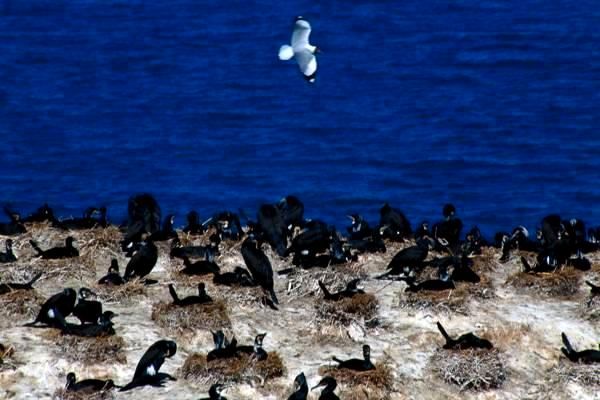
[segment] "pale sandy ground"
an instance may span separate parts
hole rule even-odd
[[[330,364],[332,354],[344,358],[360,356],[361,343],[370,343],[374,361],[389,355],[394,375],[394,392],[389,394],[389,399],[600,399],[599,388],[586,388],[574,383],[564,385],[550,383],[549,370],[560,362],[561,331],[567,332],[576,348],[596,348],[600,339],[600,320],[582,307],[589,293],[582,280],[579,291],[569,298],[551,298],[516,289],[505,284],[506,278],[520,269],[517,254],[505,265],[494,263],[494,268],[483,273],[492,281],[491,299],[474,298],[466,306],[464,312],[441,311],[437,309],[418,310],[399,306],[405,287],[405,283],[374,280],[402,245],[395,245],[382,255],[364,255],[353,266],[340,268],[366,278],[363,283],[367,292],[375,293],[379,303],[379,327],[367,330],[364,338],[355,333],[352,339],[343,331],[325,338],[315,322],[315,302],[321,300],[314,275],[323,271],[302,272],[292,277],[276,277],[276,290],[281,303],[280,312],[275,312],[249,300],[240,305],[230,300],[227,306],[238,342],[249,344],[256,333],[268,332],[264,345],[267,351],[278,351],[285,362],[288,375],[260,388],[246,384],[229,388],[225,394],[230,399],[286,399],[291,392],[293,378],[303,370],[311,387],[319,381],[318,367]],[[150,319],[152,304],[160,300],[170,300],[166,285],[174,281],[180,294],[192,294],[195,285],[174,272],[182,263],[168,258],[167,244],[160,246],[159,261],[151,275],[161,283],[147,289],[148,297],[136,297],[118,302],[104,301],[105,309],[116,311],[115,328],[125,341],[126,364],[110,363],[89,366],[68,361],[44,335],[45,330],[21,327],[31,318],[16,315],[9,318],[0,310],[0,342],[15,346],[12,368],[4,368],[0,374],[0,399],[51,399],[56,390],[64,386],[66,373],[73,371],[81,378],[97,377],[112,378],[119,385],[129,381],[142,354],[155,340],[166,338],[178,342],[178,354],[166,361],[161,370],[175,376],[189,354],[196,352],[208,352],[212,346],[211,334],[204,328],[185,338],[172,337]],[[15,264],[0,266],[0,282],[30,277],[34,271],[48,271],[35,286],[44,299],[66,287],[94,286],[94,282],[105,274],[112,256],[118,256],[123,273],[126,259],[118,253],[114,241],[98,242],[93,234],[73,232],[83,257],[64,268],[64,263],[36,260],[27,241],[33,236],[44,248],[59,244],[66,235],[49,228],[36,227],[32,232],[15,239],[15,248],[19,261]],[[508,377],[502,388],[483,392],[460,392],[458,388],[445,383],[431,373],[429,358],[443,343],[435,325],[438,320],[454,335],[471,331],[495,341],[508,371]],[[116,394],[114,398],[133,399],[195,399],[206,396],[207,386],[198,386],[181,378],[163,388],[146,388]],[[224,252],[219,261],[226,269],[243,263],[238,247]],[[600,282],[600,254],[593,254],[594,271],[581,275]],[[207,283],[207,291],[215,298],[226,297],[228,292]],[[290,264],[268,252],[276,271]],[[303,280],[303,288],[294,288],[290,280]],[[314,391],[308,398],[317,400],[318,394]],[[489,254],[496,259],[500,254]]]

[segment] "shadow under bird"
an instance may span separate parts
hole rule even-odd
[[[442,323],[437,322],[438,329],[446,341],[446,342],[443,346],[444,349],[452,349],[461,350],[473,348],[482,349],[492,349],[493,347],[492,343],[486,339],[480,338],[471,332],[464,334],[460,336],[456,339],[451,338],[447,333],[441,324]]]
[[[274,289],[273,272],[271,264],[268,258],[260,248],[257,241],[253,237],[248,237],[242,244],[241,251],[243,258],[248,269],[252,275],[254,281],[258,283],[265,291],[269,293],[274,304],[279,304]]]
[[[302,372],[296,376],[294,382],[294,392],[289,396],[287,400],[306,400],[309,392],[309,389],[307,383],[306,378],[303,372]]]
[[[0,252],[0,263],[8,263],[17,261],[16,255],[15,257],[12,247],[13,243],[12,239],[7,239],[5,243],[5,252]]]
[[[564,346],[561,350],[566,357],[572,362],[593,363],[600,363],[600,345],[598,350],[591,349],[580,351],[575,351],[571,345],[565,333],[562,333],[561,335]]]
[[[169,380],[175,381],[176,379],[168,374],[159,372],[160,368],[166,359],[171,357],[176,354],[177,346],[174,341],[164,340],[159,340],[149,347],[138,363],[132,381],[119,391],[126,391],[138,387],[150,385],[156,387],[162,387]]]
[[[80,252],[73,246],[74,238],[69,235],[65,240],[65,246],[58,246],[47,250],[43,250],[39,247],[35,241],[31,240],[29,241],[32,246],[37,253],[37,255],[43,259],[58,259],[78,257]]]
[[[285,61],[295,58],[302,73],[306,80],[310,83],[314,83],[316,79],[317,67],[317,62],[315,54],[320,51],[317,47],[310,44],[309,39],[311,31],[311,24],[301,16],[297,16],[295,21],[291,41],[291,45],[281,45],[279,52],[279,59]]]
[[[371,350],[369,345],[363,345],[363,359],[355,359],[341,360],[334,356],[333,360],[338,363],[338,369],[348,369],[356,371],[366,371],[375,369],[374,365],[370,359],[370,350]]]
[[[69,372],[66,378],[66,382],[65,389],[68,391],[77,392],[83,394],[91,394],[112,389],[113,388],[119,388],[119,386],[115,385],[113,380],[86,379],[77,381],[76,374],[72,372]]]
[[[197,304],[204,304],[209,303],[213,301],[212,299],[206,292],[205,284],[201,281],[198,285],[198,295],[188,296],[182,299],[179,298],[177,294],[173,285],[169,284],[168,286],[170,294],[173,300],[173,304],[180,306],[187,306]]]
[[[31,286],[42,276],[42,273],[37,273],[29,282],[23,283],[16,283],[12,282],[6,283],[0,283],[0,295],[2,295],[13,291],[20,290],[31,290],[35,289]]]
[[[337,382],[334,377],[329,376],[325,376],[327,377],[322,378],[320,382],[310,390],[314,390],[320,387],[324,387],[323,388],[320,395],[318,400],[340,400],[338,396],[334,393],[337,386]]]

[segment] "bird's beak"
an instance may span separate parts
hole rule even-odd
[[[324,386],[324,384],[320,383],[315,386],[311,388],[311,391],[316,389],[322,386]]]

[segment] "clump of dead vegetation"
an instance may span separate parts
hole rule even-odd
[[[353,296],[336,301],[323,300],[316,303],[316,319],[319,325],[326,326],[345,327],[349,326],[352,322],[357,322],[362,324],[374,320],[377,316],[378,303],[377,299],[373,294],[365,293],[360,293]]]
[[[135,280],[128,281],[122,285],[95,285],[93,290],[97,293],[99,298],[104,302],[109,303],[118,303],[128,301],[141,296],[146,296],[146,286],[141,279],[133,279]]]
[[[13,357],[15,351],[14,347],[8,344],[4,343],[0,343],[0,372],[7,370],[14,369],[16,368],[15,363]]]
[[[506,368],[497,349],[487,350],[478,349],[458,350],[451,350],[439,349],[432,356],[430,362],[433,373],[447,383],[458,386],[461,391],[469,390],[476,391],[493,389],[501,387],[506,380],[507,376]]]
[[[60,330],[54,329],[47,329],[44,333],[45,337],[53,342],[57,347],[57,351],[64,357],[69,360],[90,365],[92,364],[110,362],[126,363],[126,358],[124,353],[125,343],[121,336],[116,335],[97,337],[82,337],[70,335],[63,335]]]
[[[581,316],[586,319],[592,321],[596,321],[600,320],[600,295],[593,296],[587,296],[581,303],[579,307]]]
[[[481,336],[491,341],[496,348],[508,350],[518,344],[531,333],[531,328],[529,325],[521,323],[513,323],[511,322],[491,327],[484,328]]]
[[[493,298],[494,294],[491,282],[487,277],[481,275],[481,280],[479,283],[455,282],[455,289],[439,291],[427,291],[411,292],[401,291],[399,298],[399,307],[417,310],[433,310],[437,312],[453,312],[466,314],[468,310],[468,303],[473,299],[477,299],[484,300]]]
[[[231,328],[231,324],[225,302],[221,300],[214,300],[213,302],[204,304],[196,304],[182,307],[171,303],[162,302],[154,304],[152,312],[152,319],[160,326],[168,331],[170,335],[175,336],[179,335],[192,334],[198,330],[216,330],[226,328]]]
[[[288,297],[292,299],[301,298],[309,296],[314,296],[321,297],[323,294],[318,284],[320,280],[333,292],[344,289],[347,282],[356,279],[362,279],[366,277],[366,274],[351,270],[347,271],[348,267],[343,270],[339,270],[344,266],[336,266],[336,268],[327,268],[323,269],[317,268],[306,270],[300,268],[296,268],[286,277],[287,285],[287,290]]]
[[[115,389],[104,390],[99,392],[92,393],[86,392],[81,392],[69,391],[63,388],[61,388],[54,393],[53,398],[55,400],[111,400],[115,398],[114,391]]]
[[[542,294],[556,298],[565,298],[573,295],[580,289],[581,273],[573,268],[561,268],[554,272],[542,272],[538,273],[524,272],[519,272],[509,277],[506,283],[516,288],[532,291],[538,294]]]
[[[385,358],[376,362],[374,370],[360,372],[344,368],[340,369],[335,366],[323,366],[318,369],[321,376],[332,376],[342,387],[339,393],[340,398],[351,400],[357,400],[380,399],[390,398],[390,394],[394,391],[394,379],[389,359]]]
[[[45,299],[34,290],[16,290],[5,294],[0,295],[0,326],[5,326],[16,321],[29,321],[34,319],[37,315],[41,305]]]
[[[251,358],[251,355],[244,353],[237,353],[235,357],[222,359],[216,359],[208,362],[205,354],[194,353],[187,358],[181,369],[181,375],[186,379],[202,385],[208,385],[220,382],[235,383],[247,382],[258,383],[262,386],[268,381],[282,376],[287,372],[281,358],[277,352],[269,352],[266,360],[259,361]]]
[[[600,390],[600,364],[594,364],[574,363],[563,358],[561,358],[558,364],[549,370],[547,374],[550,378],[551,382],[555,384],[558,383],[562,384],[575,383],[583,387]]]

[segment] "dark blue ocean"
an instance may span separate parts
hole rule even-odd
[[[600,225],[600,3],[596,0],[561,1],[533,0],[509,1],[470,0],[332,1],[322,5],[315,1],[85,0],[0,0],[0,201],[27,213],[47,201],[61,216],[78,215],[89,205],[106,205],[113,222],[122,222],[130,194],[147,191],[155,195],[165,213],[175,212],[181,226],[189,209],[199,210],[202,219],[219,210],[243,208],[252,217],[262,202],[273,202],[290,193],[304,200],[307,217],[321,218],[340,227],[346,226],[345,213],[359,212],[375,222],[384,200],[403,210],[412,222],[439,220],[443,203],[454,202],[466,227],[478,224],[487,235],[522,223],[533,229],[543,216],[552,212],[585,219],[589,225]],[[294,61],[282,62],[277,57],[279,46],[289,42],[295,15],[302,15],[312,23],[311,42],[322,48],[316,84],[305,83]]]

